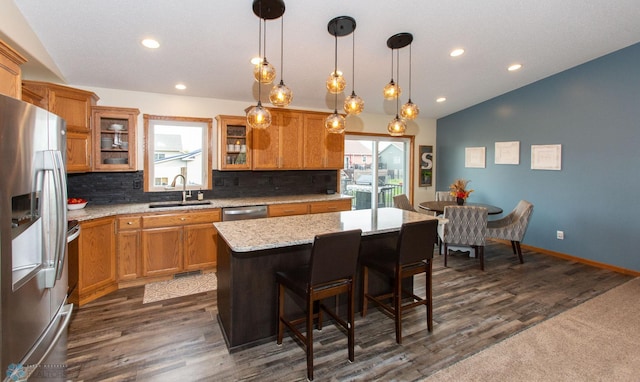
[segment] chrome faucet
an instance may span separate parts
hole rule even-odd
[[[189,191],[189,195],[187,195],[186,188],[186,179],[184,175],[180,174],[179,174],[175,176],[170,186],[173,187],[175,187],[177,179],[180,177],[182,178],[183,184],[182,199],[182,203],[186,203],[186,199],[187,197],[191,197],[191,193]]]

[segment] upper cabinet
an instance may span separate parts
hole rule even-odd
[[[93,171],[134,171],[137,169],[136,142],[136,124],[139,113],[139,109],[95,106],[92,109],[93,133]]]
[[[67,131],[67,172],[88,172],[92,170],[91,160],[92,146],[91,123],[91,111],[99,99],[97,95],[91,92],[50,83],[30,81],[23,81],[22,85],[26,95],[23,100],[34,103],[38,106],[48,110],[61,117],[66,121]]]
[[[270,109],[272,117],[272,125],[265,129],[251,129],[247,124],[245,117],[235,116],[218,116],[219,148],[219,158],[218,165],[220,170],[297,170],[338,169],[343,168],[344,158],[344,134],[327,133],[324,123],[327,113],[285,109]]]
[[[218,141],[219,145],[218,154],[218,168],[221,170],[250,170],[252,165],[251,136],[251,127],[248,125],[245,117],[220,115],[216,117],[218,126]]]
[[[20,66],[26,62],[26,59],[0,39],[0,94],[4,94],[21,100],[21,70]]]
[[[303,164],[303,138],[302,113],[285,109],[271,109],[272,125],[265,129],[254,129],[252,141],[253,143],[253,170],[259,170],[296,169],[301,169]]]
[[[304,169],[342,169],[344,165],[344,133],[338,134],[328,132],[324,126],[324,121],[327,115],[326,113],[305,113],[303,122],[304,128]]]

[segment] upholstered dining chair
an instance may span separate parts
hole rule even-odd
[[[313,381],[313,326],[315,321],[318,329],[322,330],[322,311],[326,312],[346,332],[348,340],[348,360],[354,362],[354,292],[353,281],[356,272],[362,232],[360,229],[316,235],[311,250],[310,261],[308,266],[292,270],[275,272],[278,292],[277,315],[277,345],[282,344],[284,327],[288,327],[291,331],[305,346],[307,366],[307,378]],[[286,288],[306,301],[304,317],[290,319],[285,316],[285,292]],[[326,298],[340,295],[347,294],[347,316],[346,321],[322,302]],[[296,326],[305,322],[306,336]],[[317,311],[313,310],[317,304]]]
[[[393,197],[394,207],[397,208],[410,211],[415,211],[414,207],[412,205],[408,199],[407,195],[405,194],[401,194]]]
[[[507,215],[500,219],[489,221],[487,225],[486,237],[507,240],[511,242],[513,253],[518,256],[520,263],[524,263],[520,244],[523,239],[526,232],[531,215],[533,211],[533,204],[525,200],[520,200],[514,209]]]
[[[433,329],[432,286],[432,268],[434,245],[438,223],[437,218],[423,221],[404,223],[401,227],[399,235],[395,245],[383,246],[367,256],[361,256],[359,262],[362,268],[363,302],[361,316],[366,317],[368,304],[370,300],[383,309],[394,319],[395,325],[396,342],[402,345],[402,319],[403,311],[422,305],[426,306],[427,320],[427,328],[430,333]],[[387,277],[391,282],[391,292],[373,295],[369,293],[369,270],[373,270]],[[402,279],[424,273],[426,278],[424,298],[415,295],[413,291],[402,288]]]
[[[443,217],[449,221],[438,227],[438,234],[441,245],[444,244],[444,265],[447,266],[448,252],[448,245],[467,246],[473,248],[475,255],[479,259],[481,270],[484,270],[484,250],[488,216],[488,211],[485,207],[467,206],[445,206]]]
[[[435,195],[436,199],[436,201],[455,201],[456,199],[455,197],[451,195],[449,191],[436,191]]]

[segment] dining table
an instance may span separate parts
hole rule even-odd
[[[423,210],[436,212],[436,214],[440,214],[444,213],[445,207],[450,206],[456,206],[458,202],[454,201],[427,201],[419,204],[419,208],[423,209]],[[482,203],[477,203],[465,202],[464,205],[469,206],[482,207],[487,208],[489,215],[497,215],[502,213],[503,209],[499,207],[493,205]]]

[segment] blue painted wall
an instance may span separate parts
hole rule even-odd
[[[629,47],[440,119],[437,123],[436,182],[438,190],[445,190],[457,178],[469,179],[474,192],[468,201],[491,203],[509,212],[521,198],[534,203],[534,210],[524,243],[530,245],[635,271],[640,271],[640,137],[640,43]],[[531,145],[562,144],[562,171],[531,170]],[[495,165],[495,141],[520,141],[520,165]],[[486,147],[486,169],[464,168],[464,147]],[[564,230],[565,240],[556,240],[556,230]]]

